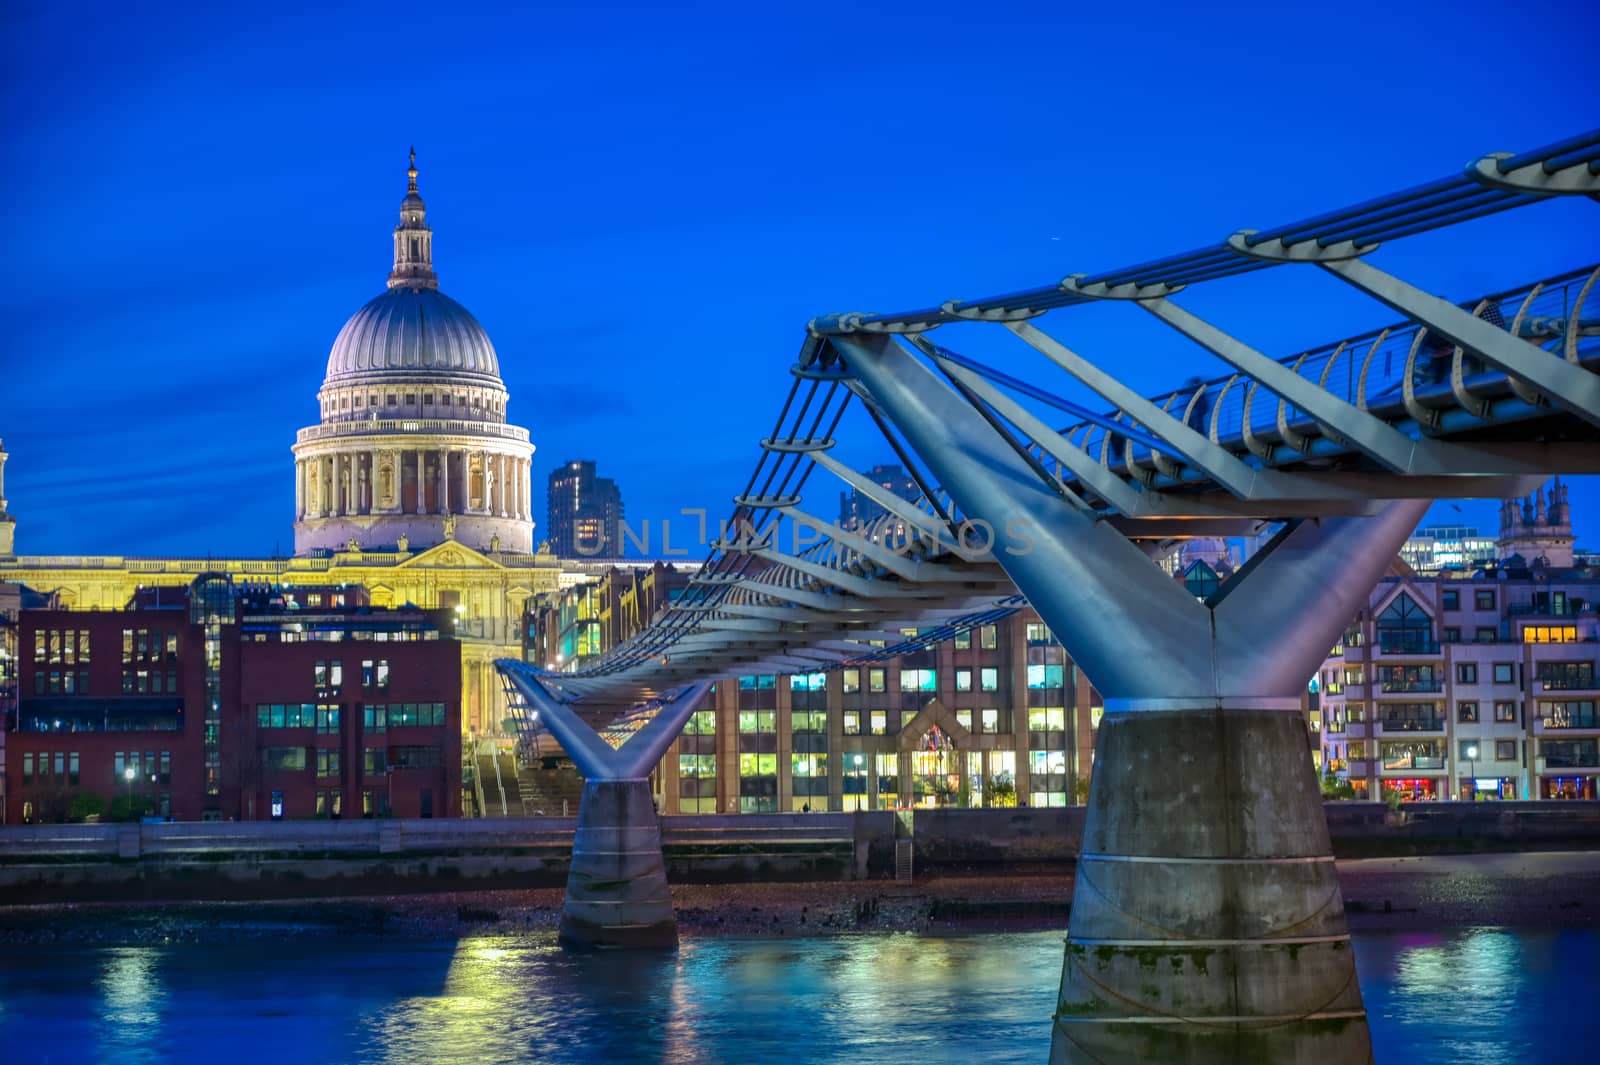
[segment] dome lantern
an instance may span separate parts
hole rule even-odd
[[[414,145],[410,150],[410,160],[408,168],[408,189],[400,208],[401,223],[394,230],[394,266],[387,285],[392,289],[400,287],[438,289],[438,281],[432,266],[431,242],[432,233],[426,222],[426,208],[418,189]]]

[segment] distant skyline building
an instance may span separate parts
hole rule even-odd
[[[453,539],[490,552],[532,553],[531,445],[528,432],[505,421],[509,394],[501,379],[496,352],[483,326],[460,304],[440,292],[432,260],[432,234],[418,190],[414,149],[393,242],[393,267],[386,290],[349,318],[333,344],[319,396],[321,423],[299,431],[295,445],[295,554],[302,555],[353,549],[425,549]]]
[[[888,510],[859,490],[840,493],[840,526],[847,530],[858,528],[886,514]],[[921,491],[902,465],[878,465],[864,471],[863,475],[901,498],[914,502],[921,498]]]
[[[560,558],[613,556],[621,556],[620,529],[625,516],[621,491],[614,480],[597,476],[595,461],[590,460],[570,460],[549,474],[547,493],[547,516],[550,551]]]
[[[1574,541],[1567,488],[1556,476],[1547,489],[1541,488],[1525,499],[1503,500],[1500,517],[1501,527],[1497,544],[1501,561],[1520,555],[1529,567],[1538,566],[1560,568],[1572,566],[1574,559]]]
[[[1402,547],[1401,556],[1417,573],[1430,574],[1450,569],[1472,570],[1495,561],[1498,556],[1496,538],[1482,535],[1477,527],[1462,525],[1421,526]]]

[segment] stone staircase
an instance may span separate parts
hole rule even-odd
[[[505,798],[505,816],[525,816],[524,803],[514,756],[510,751],[497,755],[496,760],[501,785]]]
[[[482,817],[497,817],[506,816],[505,799],[497,769],[495,755],[491,752],[486,753],[481,751],[474,760],[477,783],[481,790],[483,805],[478,815]]]
[[[583,781],[572,762],[564,757],[535,759],[531,764],[518,769],[517,776],[524,810],[528,816],[577,816],[582,794]]]

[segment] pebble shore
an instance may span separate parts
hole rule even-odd
[[[0,946],[43,945],[70,947],[234,942],[291,937],[358,939],[453,939],[463,935],[553,932],[559,924],[562,889],[539,889],[247,902],[97,903],[0,907]],[[781,937],[908,932],[941,934],[1066,929],[1073,881],[1067,876],[944,876],[905,883],[878,881],[673,886],[673,895],[681,937],[752,936]],[[1422,857],[1339,862],[1340,879],[1352,930],[1442,930],[1475,926],[1600,927],[1600,852],[1549,853]]]

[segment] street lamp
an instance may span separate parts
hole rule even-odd
[[[1471,785],[1471,792],[1472,802],[1476,797],[1476,786],[1474,768],[1475,759],[1478,755],[1478,748],[1476,744],[1469,744],[1464,748],[1463,753],[1468,763],[1468,779]]]
[[[132,784],[136,775],[136,771],[132,765],[127,765],[124,771],[124,777],[127,784],[127,789],[129,816],[131,820],[133,817],[132,794]]]

